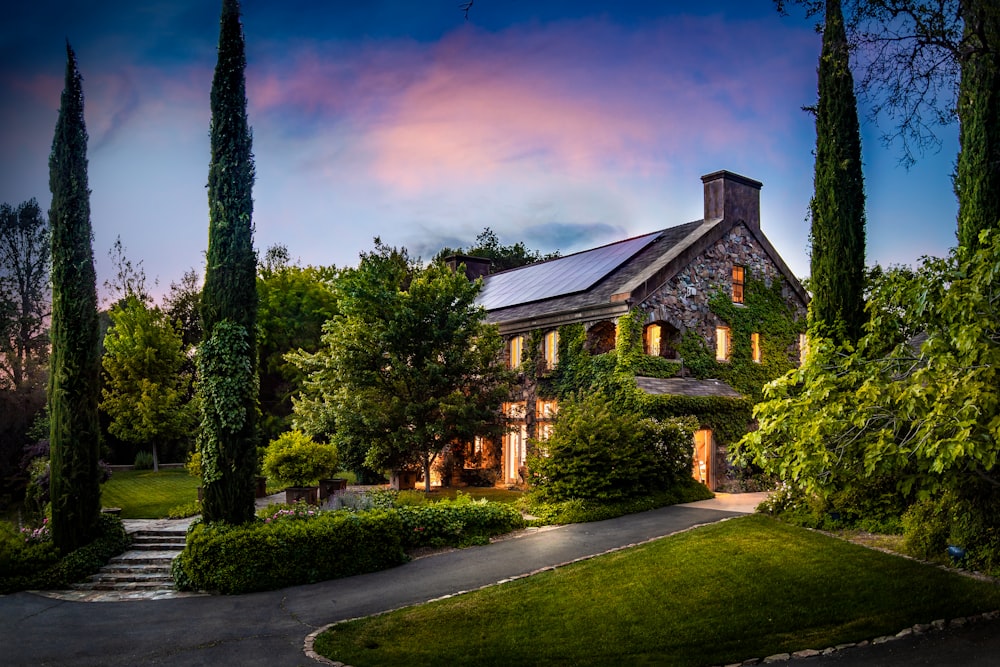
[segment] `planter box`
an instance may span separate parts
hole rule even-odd
[[[343,478],[332,478],[328,479],[323,479],[319,480],[319,499],[321,502],[331,496],[344,491],[347,487],[347,479]]]
[[[289,487],[285,489],[286,503],[291,504],[300,500],[304,500],[307,504],[318,505],[318,487],[313,486],[311,487]]]

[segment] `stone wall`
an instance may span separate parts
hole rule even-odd
[[[680,331],[695,330],[705,338],[707,343],[714,346],[715,327],[723,323],[709,308],[709,298],[721,289],[729,293],[732,288],[732,269],[734,265],[746,267],[746,278],[763,279],[770,286],[775,279],[783,282],[782,295],[798,317],[805,317],[807,310],[763,248],[745,226],[740,224],[691,262],[669,281],[639,304],[639,308],[647,313],[647,322],[663,321],[670,324]]]

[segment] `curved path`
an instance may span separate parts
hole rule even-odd
[[[93,603],[72,602],[29,593],[0,596],[0,663],[7,665],[317,665],[303,654],[303,641],[309,633],[331,622],[376,613],[472,589],[752,511],[756,499],[720,495],[716,500],[663,508],[607,521],[553,528],[483,546],[447,552],[417,560],[390,570],[277,591],[237,596],[198,596],[166,600]],[[838,665],[870,663],[843,661],[852,652],[863,658],[864,649],[840,653]],[[975,644],[993,656],[1000,655],[1000,646]],[[939,664],[878,662],[869,664]],[[903,650],[905,642],[899,641],[893,649]],[[959,664],[997,664],[965,661]]]

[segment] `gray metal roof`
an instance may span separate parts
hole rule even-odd
[[[663,232],[655,232],[597,248],[491,275],[486,280],[477,301],[489,311],[498,309],[586,291],[654,241]]]

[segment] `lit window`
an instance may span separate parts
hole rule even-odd
[[[757,363],[761,363],[762,359],[762,355],[760,341],[760,333],[751,333],[751,350],[752,360]]]
[[[654,356],[660,356],[661,352],[661,344],[662,330],[659,324],[650,324],[646,329],[646,346],[647,354]]]
[[[806,333],[799,333],[799,361],[800,365],[804,364],[808,353],[808,339]]]
[[[483,451],[484,447],[484,442],[482,436],[475,436],[473,446],[473,451],[474,455],[481,455]]]
[[[558,362],[558,331],[551,331],[545,334],[544,341],[544,358],[546,366],[550,370],[554,368]]]
[[[729,328],[720,326],[716,328],[716,359],[719,361],[729,361],[731,344],[730,339],[731,334]]]
[[[509,356],[509,368],[516,369],[521,365],[522,361],[524,337],[522,336],[516,336],[510,339]]]
[[[536,406],[536,418],[548,420],[554,419],[557,411],[557,401],[553,400],[548,400],[538,399]]]
[[[732,272],[732,299],[733,303],[742,304],[744,303],[744,267],[740,266],[734,266]]]

